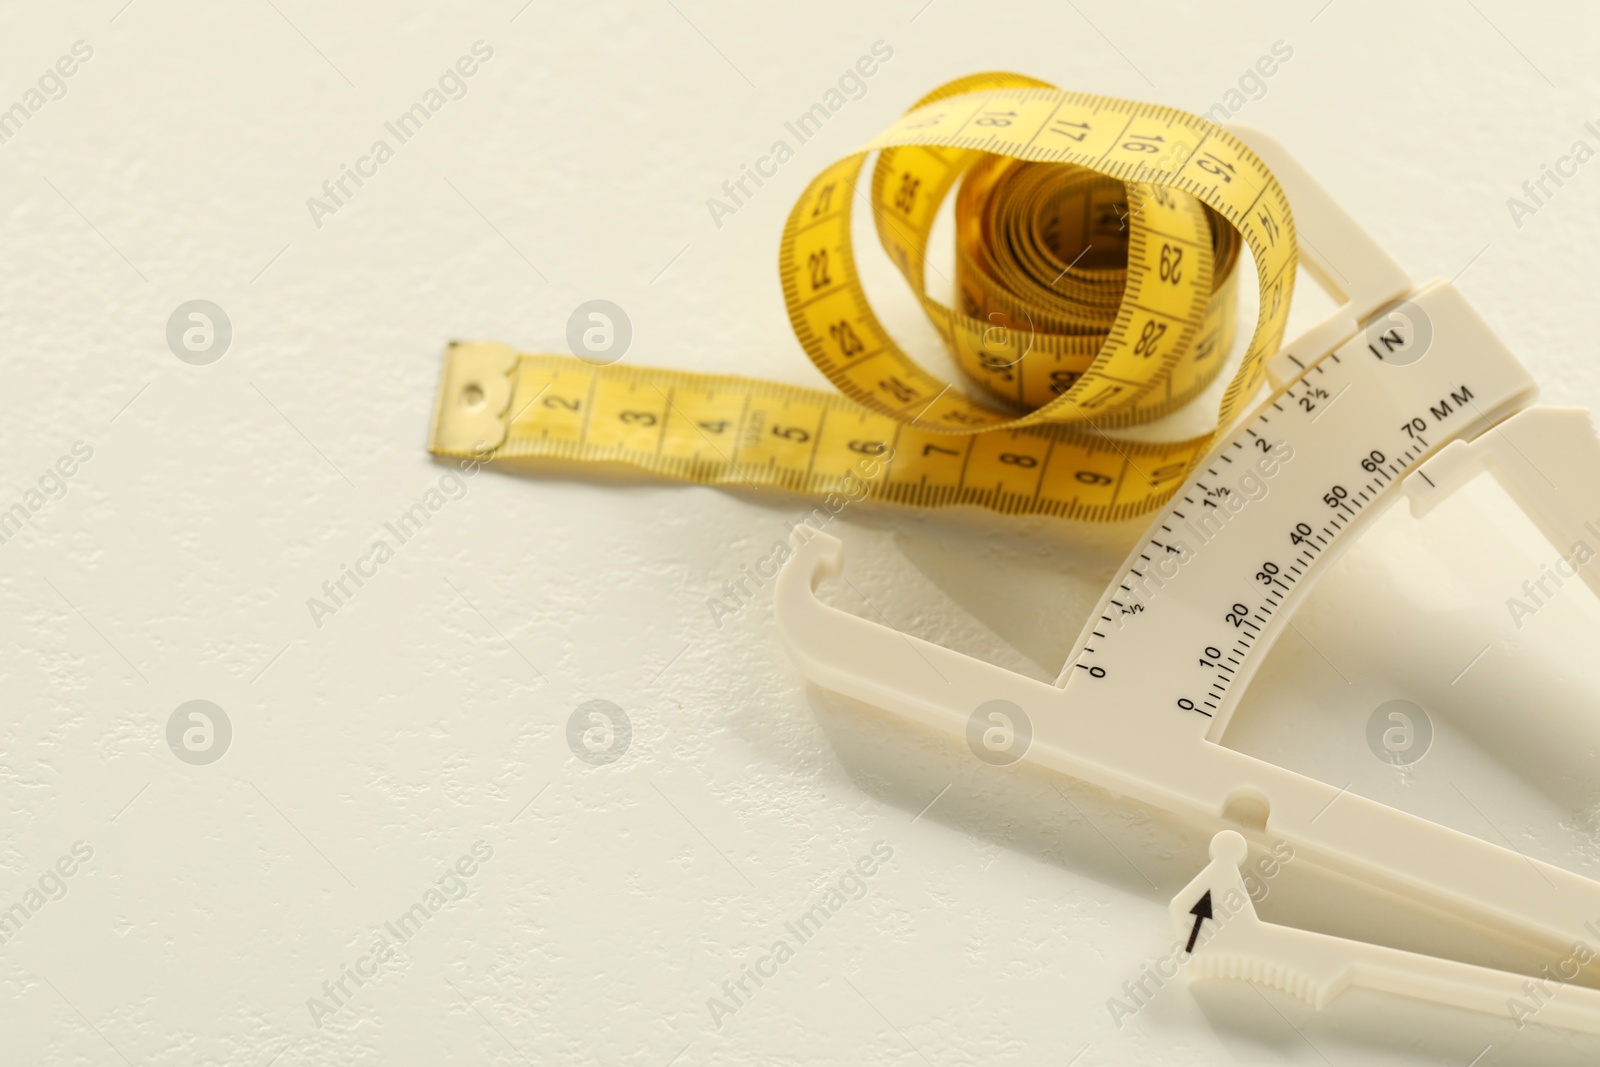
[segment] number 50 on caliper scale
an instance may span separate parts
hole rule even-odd
[[[1314,863],[1568,958],[1600,911],[1600,884],[1220,745],[1219,741],[1244,688],[1299,600],[1375,514],[1404,496],[1419,516],[1480,471],[1490,471],[1561,553],[1584,538],[1584,521],[1600,515],[1600,445],[1583,410],[1536,407],[1533,379],[1448,281],[1416,287],[1271,137],[1237,128],[1289,194],[1312,277],[1344,303],[1334,315],[1286,347],[1267,365],[1275,392],[1217,443],[1134,549],[1094,613],[1055,686],[1032,680],[825,605],[812,589],[843,566],[840,541],[802,526],[776,588],[777,623],[804,674],[824,687],[963,737],[975,708],[1019,708],[1032,731],[1026,759],[1166,811],[1218,827],[1210,865],[1171,902],[1172,921],[1190,948],[1189,973],[1269,982],[1320,1007],[1351,984],[1503,1015],[1511,999],[1525,997],[1528,976],[1262,922],[1256,916],[1240,872],[1247,845],[1235,827],[1286,841]],[[1541,1008],[1540,1023],[1600,1032],[1600,990],[1570,987]],[[1212,905],[1226,896],[1243,903],[1226,921]]]

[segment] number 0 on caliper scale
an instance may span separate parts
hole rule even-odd
[[[1491,472],[1560,552],[1583,538],[1583,518],[1600,515],[1600,446],[1584,410],[1534,407],[1535,382],[1448,281],[1416,286],[1275,141],[1257,130],[1236,128],[1288,190],[1312,277],[1344,303],[1334,315],[1289,345],[1268,366],[1275,393],[1224,436],[1138,543],[1093,615],[1054,687],[826,606],[812,594],[817,580],[839,574],[843,546],[820,532],[798,546],[778,580],[776,613],[787,644],[804,673],[823,687],[963,737],[974,708],[1001,699],[1022,708],[1033,728],[1026,759],[1216,829],[1210,865],[1171,902],[1174,930],[1190,939],[1190,975],[1251,978],[1276,985],[1321,1007],[1351,984],[1503,1015],[1509,998],[1524,996],[1524,975],[1261,922],[1249,903],[1193,940],[1213,896],[1244,892],[1242,825],[1286,841],[1313,863],[1565,956],[1600,910],[1600,884],[1220,745],[1221,735],[1243,689],[1304,593],[1379,510],[1405,496],[1419,515],[1482,470]],[[1600,990],[1570,987],[1540,1011],[1540,1023],[1600,1033]]]

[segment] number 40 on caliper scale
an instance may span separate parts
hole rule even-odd
[[[1585,517],[1600,515],[1600,445],[1584,410],[1533,406],[1534,380],[1448,281],[1414,287],[1404,273],[1269,136],[1248,128],[1234,130],[1267,163],[1289,194],[1312,277],[1344,303],[1335,314],[1289,345],[1267,367],[1274,394],[1223,437],[1132,552],[1094,613],[1056,685],[1035,681],[826,606],[812,588],[842,567],[842,544],[820,532],[799,545],[777,581],[779,628],[803,672],[826,688],[964,737],[973,708],[1004,700],[1024,710],[1033,732],[1026,759],[1136,800],[1218,828],[1208,865],[1171,903],[1172,923],[1187,945],[1190,975],[1267,981],[1320,1007],[1352,985],[1503,1015],[1529,979],[1519,974],[1262,922],[1253,910],[1240,870],[1248,851],[1241,829],[1282,839],[1312,862],[1566,957],[1600,909],[1600,884],[1225,747],[1219,740],[1246,684],[1306,591],[1380,509],[1404,496],[1419,516],[1479,472],[1490,471],[1559,551],[1583,537]],[[1544,1006],[1537,1022],[1600,1033],[1600,990],[1572,987]],[[1243,906],[1225,920],[1208,905],[1236,894]]]

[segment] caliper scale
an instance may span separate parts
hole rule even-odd
[[[1408,477],[1428,478],[1419,468],[1444,444],[1483,432],[1531,399],[1535,384],[1451,285],[1434,282],[1337,349],[1311,361],[1283,352],[1275,369],[1297,369],[1297,374],[1223,442],[1179,492],[1105,597],[1060,684],[1087,700],[1098,684],[1116,678],[1116,701],[1151,729],[1181,730],[1217,741],[1249,677],[1302,594],[1375,512],[1390,502]],[[1180,728],[1167,713],[1176,707],[1193,717]]]
[[[802,672],[831,690],[965,738],[976,708],[1011,707],[1031,737],[1026,759],[1216,829],[1211,865],[1171,903],[1174,927],[1188,933],[1202,901],[1238,888],[1245,845],[1234,830],[1286,841],[1313,863],[1565,956],[1600,912],[1600,884],[1223,746],[1219,741],[1246,685],[1306,592],[1379,511],[1406,497],[1419,515],[1480,471],[1491,471],[1561,553],[1583,538],[1583,521],[1600,517],[1600,443],[1582,410],[1533,407],[1536,383],[1449,281],[1417,286],[1273,140],[1255,129],[1234,129],[1274,171],[1291,199],[1309,272],[1344,303],[1334,315],[1285,348],[1268,365],[1273,394],[1224,436],[1135,547],[1086,627],[1055,686],[1027,678],[828,606],[814,596],[814,583],[842,569],[841,542],[804,529],[775,590],[779,626]],[[1526,976],[1259,922],[1246,906],[1193,945],[1190,973],[1269,981],[1320,1006],[1350,983],[1502,1014],[1507,998],[1522,995]],[[1572,987],[1538,1021],[1600,1031],[1600,991]]]

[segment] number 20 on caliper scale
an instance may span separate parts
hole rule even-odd
[[[1056,685],[1035,681],[830,607],[814,596],[814,585],[843,566],[840,541],[802,526],[776,588],[777,620],[792,655],[806,675],[825,688],[964,737],[974,708],[1016,706],[1032,728],[1026,759],[1162,810],[1218,827],[1209,864],[1171,903],[1171,921],[1189,948],[1189,974],[1266,981],[1321,1008],[1346,987],[1357,986],[1503,1015],[1509,1001],[1526,996],[1525,975],[1263,922],[1255,914],[1240,871],[1248,846],[1235,826],[1286,841],[1311,862],[1567,958],[1600,910],[1600,884],[1225,747],[1219,740],[1247,682],[1307,591],[1380,509],[1404,497],[1419,516],[1479,472],[1490,471],[1560,552],[1584,538],[1584,519],[1600,515],[1600,448],[1585,410],[1533,406],[1533,379],[1448,281],[1416,287],[1275,141],[1256,130],[1237,129],[1285,187],[1301,232],[1308,271],[1343,304],[1334,315],[1283,349],[1268,365],[1273,395],[1222,437],[1138,543],[1092,616]],[[1600,1033],[1600,990],[1573,987],[1546,1003],[1536,1018],[1543,1024]],[[1227,917],[1212,905],[1226,897],[1243,903]]]

